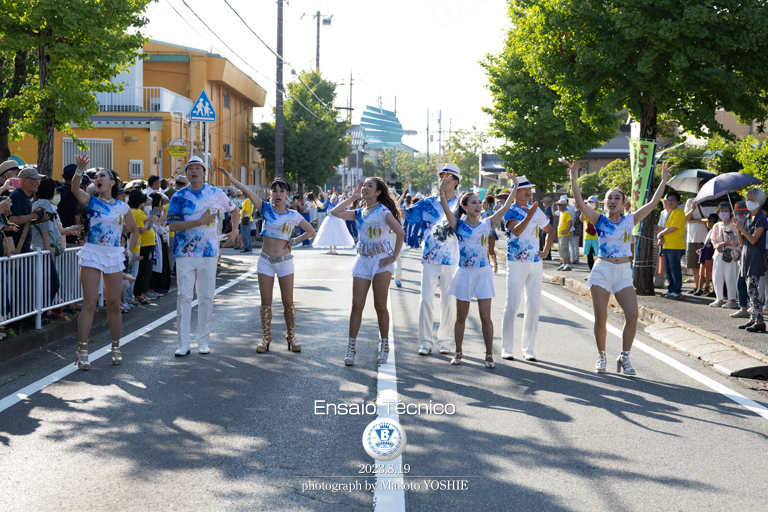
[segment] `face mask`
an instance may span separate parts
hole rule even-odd
[[[56,194],[51,201],[52,204],[54,205],[58,205],[60,202],[61,198],[60,194]]]
[[[149,206],[145,206],[143,209],[146,215],[149,216],[151,212],[151,207]]]
[[[719,218],[724,222],[730,219],[731,215],[730,212],[722,212],[720,213],[719,214]]]
[[[748,210],[752,211],[757,209],[760,207],[759,203],[752,201],[746,201],[746,205]]]

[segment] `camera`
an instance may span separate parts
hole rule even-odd
[[[55,221],[57,216],[57,213],[55,212],[47,212],[50,221]]]

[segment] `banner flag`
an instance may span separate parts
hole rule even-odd
[[[635,211],[644,205],[647,199],[647,191],[649,184],[649,180],[654,164],[655,158],[656,142],[647,140],[629,139],[630,153],[630,163],[632,175],[631,206],[631,211]],[[633,235],[638,236],[641,228],[639,223],[634,226]]]

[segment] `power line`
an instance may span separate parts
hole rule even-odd
[[[192,30],[213,47],[213,45],[201,34],[191,25],[187,19],[182,16],[172,3],[168,0],[167,2],[168,4],[177,14]],[[216,49],[217,53],[220,50]]]
[[[234,55],[255,72],[260,75],[266,78],[274,83],[278,83],[276,81],[257,70],[252,66],[244,59],[239,55],[216,34],[189,5],[185,0],[181,0],[182,2],[193,14],[221,43]]]

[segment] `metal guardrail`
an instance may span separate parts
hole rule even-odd
[[[50,296],[50,252],[38,249],[33,252],[7,257],[0,257],[0,325],[6,325],[35,315],[35,329],[41,329],[43,313],[51,310],[82,301],[82,289],[80,278],[78,254],[82,247],[73,247],[65,250],[64,254],[56,258],[54,263],[59,276],[60,288],[55,297]],[[99,305],[103,305],[102,287],[100,286]]]
[[[95,93],[96,98],[99,103],[99,107],[101,112],[181,112],[188,115],[194,105],[194,101],[188,98],[161,87],[128,87],[121,92],[113,93]]]

